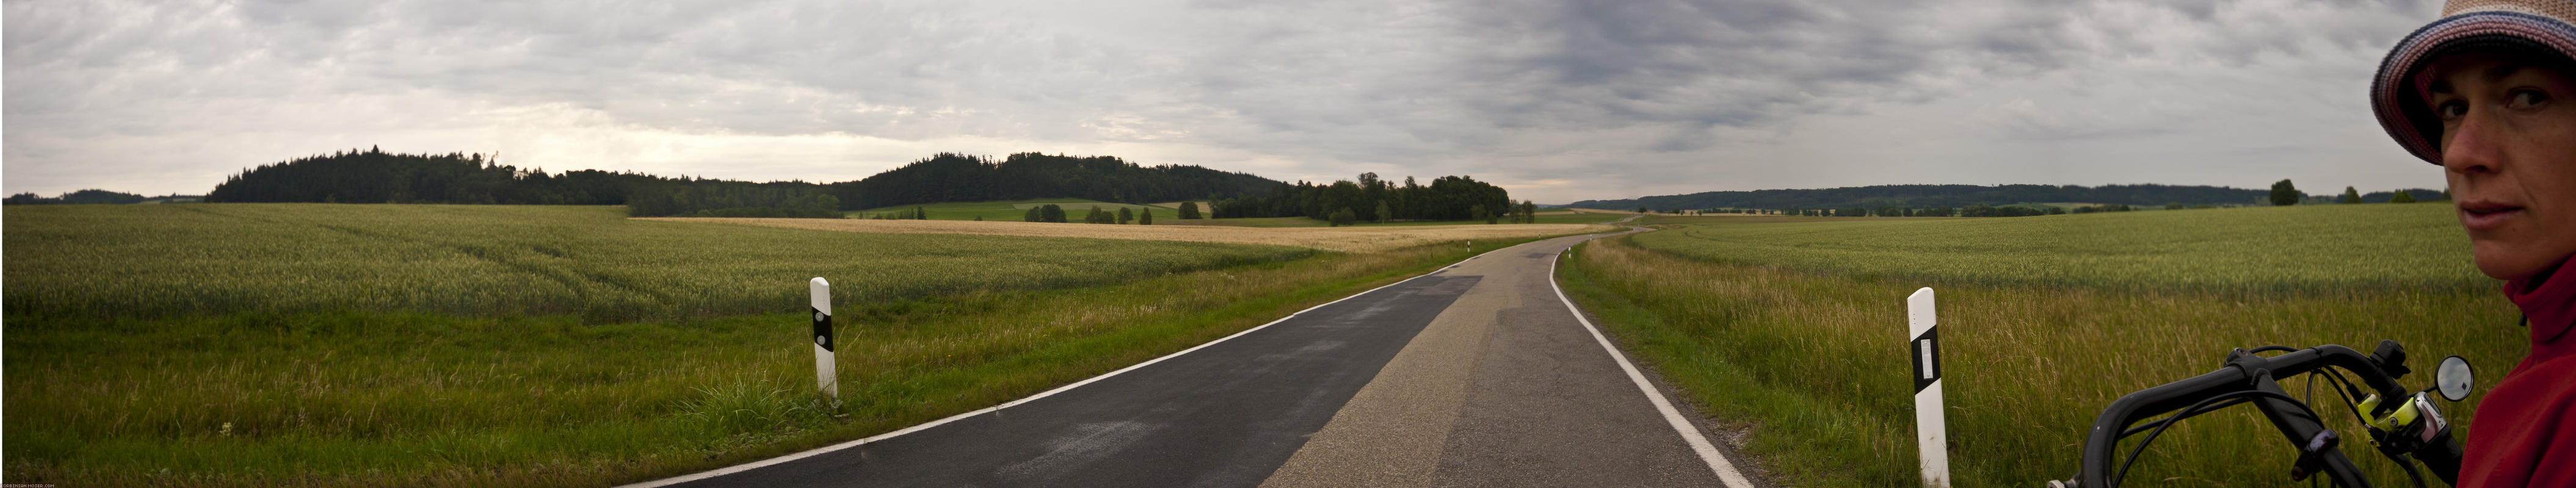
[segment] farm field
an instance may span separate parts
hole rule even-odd
[[[656,218],[639,220],[728,223],[755,226],[883,234],[960,234],[1055,237],[1281,245],[1347,252],[1374,252],[1440,243],[1456,243],[1461,241],[1527,239],[1615,230],[1612,226],[1581,224],[1495,224],[1401,225],[1306,228],[1278,228],[1190,225],[1131,225],[1012,222],[965,222],[926,220],[796,219],[726,218]]]
[[[14,314],[97,314],[144,317],[188,313],[341,311],[442,313],[459,315],[574,314],[603,321],[769,312],[802,299],[805,278],[833,277],[853,301],[887,301],[988,290],[1038,289],[1101,284],[1169,273],[1308,257],[1310,249],[1183,242],[1022,239],[995,236],[850,234],[629,219],[616,207],[272,204],[235,205],[77,206],[12,208],[6,223],[6,307]]]
[[[2078,446],[2096,414],[2120,395],[2214,370],[2231,347],[2339,344],[2367,351],[2384,338],[2403,342],[2418,373],[2400,381],[2422,388],[2430,365],[2447,355],[2464,355],[2478,367],[2481,392],[2463,403],[2441,405],[2456,425],[2472,425],[2475,405],[2527,349],[2517,310],[2469,265],[2466,242],[2444,205],[2375,204],[1974,219],[1729,220],[1596,241],[1577,250],[1560,271],[1566,290],[1641,360],[1651,364],[1705,412],[1748,432],[1745,448],[1765,459],[1767,471],[1796,486],[1901,486],[1916,480],[1903,298],[1921,286],[1936,287],[1943,338],[1951,465],[1957,486],[2036,486],[2075,474]],[[2297,453],[2251,409],[2236,408],[2182,422],[2159,438],[2127,479],[2135,486],[2304,486],[2282,475]],[[2381,480],[2403,480],[2404,475],[2361,443],[2347,443],[2345,451]],[[2315,393],[2330,427],[2357,436],[2359,427],[2328,391]],[[2295,395],[2304,380],[2283,380]]]
[[[1119,208],[1143,209],[1153,208],[1158,220],[1176,219],[1177,206],[1170,207],[1112,203],[1083,199],[1060,198],[1005,201],[971,202],[953,202],[885,207],[845,212],[847,216],[854,218],[866,218],[871,215],[908,212],[918,208],[928,213],[929,220],[957,220],[972,221],[978,218],[988,221],[1023,221],[1026,210],[1045,204],[1058,204],[1076,217],[1089,207],[1096,206],[1113,212]]]
[[[1702,260],[1785,265],[1790,268],[1968,283],[2062,284],[2142,290],[2178,287],[2253,291],[2326,288],[2460,290],[2492,291],[2493,284],[2470,263],[2467,243],[2447,205],[2372,204],[2089,214],[2076,218],[2065,216],[1970,219],[1855,218],[1765,218],[1775,224],[1689,226],[1634,237],[1639,245]]]
[[[407,205],[194,205],[13,207],[6,223],[7,291],[5,476],[13,483],[107,486],[593,486],[685,473],[862,437],[1016,398],[1186,347],[1511,242],[1411,247],[1370,253],[1324,253],[1305,248],[1186,242],[964,235],[888,235],[625,219],[618,208]],[[805,278],[834,281],[844,407],[836,418],[814,393],[811,349],[805,345]]]

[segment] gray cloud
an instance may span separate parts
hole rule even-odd
[[[1111,153],[1150,163],[1202,164],[1289,179],[1331,179],[1367,171],[1396,175],[1473,174],[1544,202],[1722,189],[1914,183],[2174,183],[2256,185],[2287,176],[2374,188],[2439,184],[2378,135],[2361,95],[2379,54],[2436,10],[2430,1],[1588,1],[1197,1],[1117,2],[555,2],[13,2],[6,4],[5,190],[51,193],[92,186],[155,193],[199,193],[244,166],[372,143],[403,151],[500,151],[519,164],[553,169],[610,168],[741,178],[853,179],[935,151]]]

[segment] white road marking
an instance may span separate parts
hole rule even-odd
[[[1613,344],[1584,315],[1566,296],[1554,279],[1557,260],[1552,259],[1549,274],[1551,286],[1568,309],[1597,341],[1618,363],[1621,368],[1640,389],[1674,429],[1682,435],[1690,446],[1723,481],[1729,488],[1754,488],[1748,479],[1733,467],[1732,463],[1716,450],[1710,442],[1672,406]]]
[[[999,405],[968,412],[874,436],[766,459],[692,474],[619,486],[615,488],[655,488],[725,476],[855,447],[888,439],[1037,400],[1179,356],[1269,327],[1314,310],[1444,271],[1467,261],[1463,261],[1437,270],[1305,309],[1273,321],[1180,351],[1087,379]],[[1503,249],[1496,249],[1467,259],[1471,260]]]

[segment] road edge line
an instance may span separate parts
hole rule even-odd
[[[655,488],[709,479],[753,470],[877,442],[1051,396],[1065,391],[1199,350],[1280,323],[1311,311],[1372,293],[1417,279],[1441,273],[1482,256],[1518,245],[1501,247],[1471,256],[1458,262],[1436,268],[1429,272],[1301,310],[1267,323],[1153,359],[998,405],[967,412],[878,435],[750,462],[679,476],[616,486],[612,488]]]
[[[1549,271],[1549,281],[1558,298],[1606,351],[1616,360],[1623,371],[1641,390],[1672,427],[1685,438],[1686,443],[1696,452],[1716,475],[1730,488],[1753,488],[1751,482],[1727,460],[1699,430],[1680,415],[1678,411],[1606,337],[1564,293],[1556,281],[1557,259],[1552,259]]]

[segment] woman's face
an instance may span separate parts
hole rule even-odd
[[[2529,278],[2576,253],[2576,75],[2562,66],[2530,65],[2521,57],[2492,54],[2463,54],[2440,59],[2426,71],[2434,79],[2429,102],[2442,120],[2441,155],[2458,217],[2472,240],[2475,262],[2484,275],[2503,280]]]

